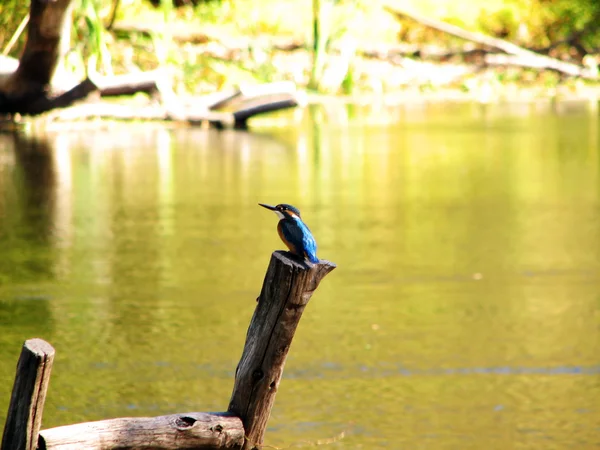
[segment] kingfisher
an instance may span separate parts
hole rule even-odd
[[[273,211],[280,219],[277,226],[278,233],[281,239],[292,253],[313,263],[318,263],[319,259],[316,254],[317,249],[317,245],[311,232],[301,218],[300,211],[294,206],[287,204],[279,204],[275,206],[259,203],[259,205]]]

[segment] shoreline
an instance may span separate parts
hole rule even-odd
[[[590,114],[600,117],[600,87],[593,91],[594,96],[585,97],[579,94],[536,97],[503,98],[485,102],[475,98],[470,94],[453,91],[421,95],[413,93],[378,96],[338,96],[310,93],[306,94],[306,101],[298,107],[268,115],[253,118],[249,127],[250,133],[255,128],[283,128],[296,126],[310,114],[311,107],[322,107],[318,113],[323,115],[325,123],[348,126],[357,119],[367,124],[378,125],[390,125],[401,121],[397,114],[388,114],[403,109],[414,113],[421,118],[430,112],[437,115],[445,106],[449,108],[467,106],[472,106],[491,113],[497,112],[508,118],[522,115],[571,114]],[[72,120],[54,120],[50,117],[22,117],[17,121],[0,120],[0,131],[24,131],[28,133],[63,132],[75,132],[87,130],[106,131],[124,128],[165,128],[170,129],[185,128],[212,129],[212,127],[168,120],[156,120],[105,118],[91,117]],[[429,112],[427,108],[436,108]],[[352,111],[352,107],[360,109]]]

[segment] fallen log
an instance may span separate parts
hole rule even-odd
[[[94,83],[103,97],[132,95],[139,92],[150,94],[159,93],[160,87],[164,85],[166,76],[163,70],[159,70],[135,72],[131,73],[104,77],[94,77]]]
[[[158,102],[150,100],[142,104],[131,104],[102,101],[95,101],[83,102],[64,109],[58,109],[48,108],[47,121],[71,121],[95,119],[143,120],[186,122],[194,125],[207,124],[220,128],[229,128],[246,129],[250,119],[258,115],[274,111],[296,107],[305,103],[304,97],[299,92],[273,89],[269,86],[253,88],[229,90],[219,96],[214,95],[192,99],[184,103],[176,99]]]
[[[586,68],[578,65],[560,60],[528,50],[508,41],[502,39],[489,36],[482,33],[468,31],[460,27],[441,21],[433,19],[411,12],[401,11],[394,7],[384,6],[385,10],[399,18],[408,18],[424,26],[494,49],[519,57],[519,61],[529,60],[532,67],[547,69],[556,71],[571,76],[579,77],[587,79],[598,80],[598,75]]]
[[[212,413],[190,412],[154,417],[118,418],[63,426],[40,431],[37,448],[48,450],[113,449],[128,449],[151,448],[156,450],[177,449],[227,449],[240,448],[244,442],[244,429],[241,419],[226,413]]]
[[[101,118],[124,120],[186,121],[192,124],[207,123],[220,128],[227,127],[246,129],[248,120],[257,115],[298,106],[305,103],[294,83],[288,82],[271,83],[254,86],[239,87],[185,101],[179,98],[171,91],[169,82],[161,69],[152,71],[105,77],[88,78],[64,93],[55,96],[45,95],[34,95],[26,102],[23,98],[13,99],[0,93],[0,114],[20,114],[37,115],[49,112],[48,120],[67,121]],[[89,101],[93,96],[106,97],[131,95],[138,92],[144,92],[154,97],[155,101],[132,105],[97,101]]]
[[[492,53],[489,53],[484,55],[483,59],[485,63],[489,65],[506,66],[513,66],[525,68],[540,69],[549,69],[545,62],[539,60],[516,55],[512,55]]]
[[[93,119],[97,118],[123,120],[146,120],[187,122],[191,124],[208,124],[220,128],[232,128],[243,129],[247,128],[248,120],[260,114],[296,107],[305,103],[305,97],[296,90],[295,84],[290,82],[271,83],[263,85],[233,88],[202,97],[192,98],[182,101],[166,88],[160,86],[159,82],[154,83],[149,75],[146,80],[148,89],[155,89],[160,101],[150,100],[142,104],[129,104],[95,100],[72,105],[75,98],[80,99],[90,97],[90,93],[97,92],[109,96],[127,89],[116,84],[115,80],[101,79],[95,82],[87,80],[53,101],[51,105],[37,103],[33,105],[49,112],[47,117],[48,121],[72,121]],[[68,108],[62,109],[57,108],[58,102],[63,106],[73,105]],[[126,77],[121,78],[129,86],[132,86]]]

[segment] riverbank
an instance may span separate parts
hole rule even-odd
[[[210,105],[205,96],[271,84],[291,84],[293,92],[284,105],[265,108],[269,111],[308,103],[330,103],[359,104],[389,105],[430,102],[474,102],[479,104],[580,101],[596,104],[600,87],[598,72],[600,53],[592,47],[582,48],[582,32],[593,33],[593,27],[578,31],[577,36],[553,43],[544,49],[531,47],[544,42],[540,30],[525,43],[523,32],[515,36],[514,27],[505,32],[484,33],[483,28],[494,29],[483,19],[484,9],[479,7],[479,17],[463,15],[464,23],[455,21],[457,11],[444,13],[437,8],[404,10],[382,1],[369,5],[360,2],[314,3],[312,9],[293,0],[281,5],[263,1],[252,6],[225,1],[204,3],[192,7],[176,8],[164,3],[156,10],[147,5],[114,4],[110,20],[106,22],[107,12],[97,11],[96,39],[87,38],[89,46],[72,52],[60,59],[57,73],[45,99],[47,105],[32,112],[13,98],[16,82],[6,83],[5,97],[16,104],[5,108],[7,114],[37,114],[95,96],[121,96],[116,100],[132,111],[112,112],[114,103],[88,104],[77,113],[51,113],[52,120],[75,120],[95,117],[144,120],[207,121],[221,126],[224,121],[239,125],[239,120],[224,120],[220,111]],[[583,22],[590,22],[589,14],[581,10]],[[2,63],[5,78],[10,76],[7,65]],[[191,107],[202,114],[188,114]],[[508,5],[498,4],[498,12]],[[282,103],[279,98],[269,103]],[[265,113],[262,103],[259,113]]]

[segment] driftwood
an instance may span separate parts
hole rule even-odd
[[[245,129],[250,118],[263,113],[295,107],[304,103],[304,99],[297,90],[294,83],[284,82],[231,89],[203,97],[181,100],[170,91],[168,84],[161,86],[159,81],[153,81],[151,76],[140,78],[145,81],[136,85],[153,94],[160,101],[151,101],[142,105],[133,105],[95,101],[78,104],[66,109],[58,109],[49,113],[49,120],[68,121],[97,118],[127,120],[183,121],[193,124],[207,123],[219,128],[230,127]],[[83,98],[95,92],[103,96],[118,95],[135,88],[129,85],[120,85],[112,81],[93,82],[89,80],[78,85]],[[130,84],[129,77],[121,78]],[[67,99],[72,100],[72,96]]]
[[[272,255],[255,311],[248,329],[243,354],[238,365],[231,399],[226,413],[179,413],[160,417],[120,418],[64,426],[38,431],[54,350],[47,342],[37,339],[27,341],[19,362],[9,415],[4,435],[2,450],[36,450],[67,450],[86,449],[90,450],[145,449],[173,450],[178,449],[257,449],[263,442],[265,430],[280,382],[286,358],[303,311],[322,279],[337,266],[323,259],[317,264],[309,264],[286,252],[276,251]]]
[[[519,65],[524,65],[524,61],[529,61],[528,67],[534,67],[552,70],[571,76],[597,80],[599,76],[586,68],[579,65],[563,61],[525,49],[515,44],[502,39],[489,36],[482,33],[472,32],[451,24],[430,18],[411,12],[401,11],[395,8],[384,6],[387,11],[399,18],[405,17],[417,22],[425,26],[490,48],[499,50],[508,54],[519,58]]]
[[[30,339],[25,342],[19,359],[5,427],[4,429],[1,449],[9,450],[35,450],[37,446],[37,439],[42,420],[42,414],[55,352],[51,345],[40,339]]]
[[[294,334],[303,312],[314,291],[325,276],[337,266],[327,261],[314,265],[299,261],[287,252],[278,251],[273,254],[247,335],[244,350],[236,371],[235,383],[228,411],[242,418],[247,440],[243,450],[254,449],[262,444],[266,426],[283,371],[285,362]]]
[[[484,62],[489,65],[506,66],[513,66],[525,68],[540,69],[546,69],[550,68],[545,64],[545,62],[538,59],[534,59],[526,57],[514,55],[491,53],[483,55]]]
[[[126,74],[107,77],[95,77],[94,82],[100,95],[104,97],[132,95],[139,92],[150,94],[159,93],[163,87],[167,82],[167,78],[163,70],[154,70],[152,71],[143,71]]]
[[[240,419],[229,414],[193,413],[177,414],[155,417],[119,418],[64,426],[40,431],[38,449],[59,450],[144,448],[161,449],[227,449],[240,448],[244,441],[244,428]]]

